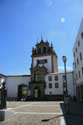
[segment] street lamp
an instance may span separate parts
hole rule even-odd
[[[63,88],[64,96],[68,96],[67,83],[67,78],[66,65],[67,60],[66,56],[63,56],[62,59],[64,64],[64,68],[65,74],[64,83]]]
[[[65,108],[66,114],[69,113],[69,99],[68,95],[67,82],[67,78],[66,65],[67,60],[66,56],[62,56],[62,58],[64,65],[65,78],[63,80],[63,88],[64,100]]]

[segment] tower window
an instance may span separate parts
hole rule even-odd
[[[38,48],[38,54],[42,53],[41,52],[41,48]]]
[[[43,52],[46,53],[46,47],[43,47]]]
[[[47,59],[45,59],[45,63],[47,63]]]

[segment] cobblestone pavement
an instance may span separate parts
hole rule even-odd
[[[60,104],[62,102],[7,102],[7,111],[12,112],[13,114],[13,115],[7,118],[5,118],[5,121],[1,122],[0,121],[0,125],[60,125],[61,120],[62,112]]]

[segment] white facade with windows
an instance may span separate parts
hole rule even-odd
[[[83,20],[82,20],[79,30],[79,31],[77,35],[75,43],[73,49],[74,63],[73,62],[74,73],[74,77],[75,83],[76,87],[75,85],[76,89],[76,92],[78,99],[83,100]]]
[[[46,84],[45,94],[47,95],[51,95],[49,94],[54,95],[63,95],[63,81],[64,73],[51,73],[47,74],[45,78]],[[70,95],[72,98],[74,96],[74,92],[73,81],[73,72],[67,72],[67,81],[68,95]]]
[[[5,79],[7,90],[7,98],[9,99],[13,99],[11,98],[16,99],[17,99],[18,95],[18,86],[23,84],[28,86],[28,96],[31,96],[31,92],[29,88],[29,87],[31,80],[31,76],[27,75],[16,75],[18,76],[14,75],[10,75],[12,76],[8,76],[4,77]],[[63,95],[63,79],[64,73],[50,73],[46,75],[45,78],[46,87],[45,88],[45,95]],[[73,72],[67,72],[67,83],[68,89],[68,93],[72,98],[74,95],[73,80]]]

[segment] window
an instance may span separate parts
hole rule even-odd
[[[77,64],[79,64],[79,61],[77,57]]]
[[[55,80],[58,81],[58,76],[55,76]]]
[[[80,77],[80,70],[79,72],[79,79]]]
[[[59,88],[59,84],[57,83],[55,83],[55,88]]]
[[[52,77],[50,76],[48,77],[49,81],[52,81]]]
[[[83,32],[81,32],[81,37],[83,40]]]
[[[82,76],[83,74],[83,66],[82,68]]]
[[[36,76],[36,81],[40,81],[41,79],[41,77],[38,73]]]
[[[37,64],[43,64],[47,63],[47,59],[43,59],[41,60],[37,60]]]
[[[38,48],[38,54],[42,53],[41,52],[41,48]]]
[[[43,52],[46,53],[46,47],[43,47]]]
[[[82,54],[80,52],[80,60],[82,60]]]
[[[76,47],[76,51],[77,53],[77,49]]]
[[[78,41],[78,46],[80,46],[80,41]]]
[[[52,83],[49,83],[49,88],[52,88]]]
[[[75,58],[75,51],[73,54]]]
[[[45,63],[47,63],[47,59],[45,59]]]
[[[74,63],[75,65],[75,69],[76,67],[76,62]]]
[[[76,73],[76,80],[78,80],[78,75]]]

